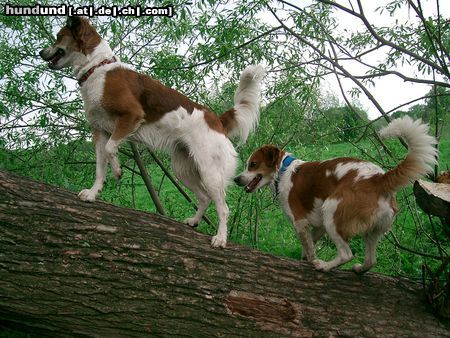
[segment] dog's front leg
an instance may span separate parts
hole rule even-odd
[[[140,125],[143,121],[142,117],[144,113],[142,112],[141,114],[131,113],[125,113],[117,118],[115,121],[115,125],[114,130],[111,136],[107,142],[105,146],[106,155],[107,159],[111,164],[114,173],[116,177],[121,175],[120,165],[117,159],[117,155],[118,149],[123,140],[127,138],[131,134],[138,129]]]
[[[303,249],[303,253],[302,255],[306,256],[307,260],[311,262],[316,258],[314,249],[314,245],[312,237],[310,232],[308,228],[309,224],[307,220],[305,219],[301,219],[294,221],[294,227],[299,238],[302,244]]]
[[[96,178],[94,183],[91,189],[85,189],[81,191],[78,195],[80,199],[84,201],[93,202],[98,194],[101,190],[106,177],[107,161],[105,147],[107,143],[108,139],[108,135],[104,132],[100,130],[93,129],[93,141],[95,145],[96,155]]]

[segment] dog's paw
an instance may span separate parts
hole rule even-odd
[[[368,271],[368,269],[367,269],[361,264],[357,263],[352,266],[352,270],[356,273],[358,274],[362,274]]]
[[[323,271],[328,271],[330,270],[328,262],[326,262],[322,260],[318,259],[314,259],[312,262],[316,270]]]
[[[225,248],[226,246],[226,241],[227,243],[226,237],[224,237],[219,235],[215,235],[217,236],[213,236],[211,243],[212,247],[219,248]]]
[[[96,193],[90,189],[83,189],[78,195],[79,198],[83,201],[90,202],[94,202],[96,197]]]
[[[189,218],[185,219],[183,223],[193,228],[197,227],[199,223],[198,219],[194,217]]]

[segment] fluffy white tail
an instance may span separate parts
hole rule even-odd
[[[384,180],[385,189],[390,192],[394,192],[411,182],[415,181],[429,172],[433,172],[433,167],[437,162],[437,150],[434,146],[438,143],[435,138],[428,134],[428,124],[423,124],[420,119],[415,121],[408,116],[394,120],[387,126],[380,131],[380,136],[384,138],[402,137],[408,145],[408,155],[397,167],[385,173]]]
[[[220,118],[229,138],[239,137],[242,143],[245,143],[248,137],[249,133],[253,131],[259,120],[259,108],[261,97],[261,81],[265,73],[265,69],[260,65],[252,65],[245,68],[240,77],[240,82],[234,97],[234,107],[223,114]]]

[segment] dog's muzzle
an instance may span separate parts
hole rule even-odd
[[[234,182],[238,185],[241,186],[245,186],[245,191],[249,193],[254,191],[262,179],[263,178],[262,174],[257,174],[253,179],[249,181],[243,177],[245,175],[240,175],[234,178]]]
[[[49,51],[49,47],[40,51],[39,54],[43,60],[48,62],[49,67],[51,68],[55,67],[59,60],[65,55],[65,51],[61,48],[56,48],[56,51],[52,53]]]
[[[243,180],[241,175],[240,175],[238,177],[237,175],[234,179],[234,182],[239,186],[244,186],[245,184]]]

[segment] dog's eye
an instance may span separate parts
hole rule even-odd
[[[256,166],[256,162],[250,162],[249,167],[250,168],[254,168]]]

